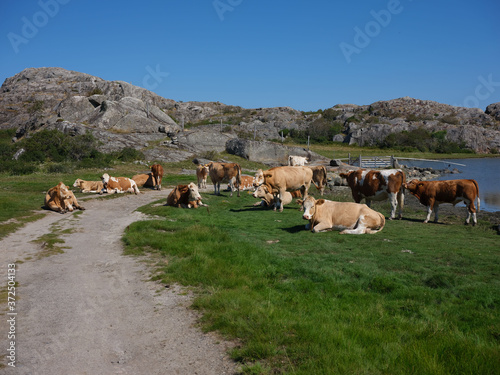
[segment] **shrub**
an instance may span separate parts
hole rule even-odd
[[[418,128],[410,131],[405,131],[398,133],[390,133],[383,141],[379,143],[379,147],[384,148],[389,148],[404,151],[417,151],[424,152],[447,153],[473,153],[473,151],[466,147],[465,143],[458,143],[446,140],[446,130],[438,131],[432,133],[422,128]]]
[[[27,109],[28,113],[33,114],[40,112],[43,108],[44,104],[44,101],[36,101]]]
[[[124,147],[117,155],[117,159],[125,162],[129,162],[137,160],[142,160],[144,159],[144,155],[142,152],[130,147]]]

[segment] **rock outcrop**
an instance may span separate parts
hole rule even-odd
[[[306,134],[321,128],[329,131],[334,127],[333,141],[363,146],[380,144],[389,134],[423,128],[430,132],[445,131],[445,139],[464,145],[479,153],[499,152],[500,148],[500,103],[492,103],[485,109],[456,107],[431,101],[406,97],[392,100],[375,102],[369,105],[339,104],[325,110],[307,113],[287,107],[246,109],[217,102],[179,102],[161,97],[145,89],[120,81],[107,81],[91,75],[58,68],[29,68],[5,80],[0,89],[0,128],[16,128],[16,140],[41,129],[54,128],[71,135],[80,134],[90,131],[100,140],[102,151],[112,151],[130,147],[142,150],[148,157],[164,160],[183,160],[207,151],[224,151],[228,143],[232,152],[252,160],[279,160],[284,163],[288,154],[299,154],[278,144],[269,149],[269,142],[260,145],[255,141],[276,141],[296,130]]]

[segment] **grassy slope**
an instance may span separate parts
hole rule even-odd
[[[409,210],[406,220],[388,222],[383,231],[374,235],[354,236],[340,235],[336,232],[313,234],[303,229],[305,223],[296,207],[288,205],[282,214],[251,207],[255,200],[244,193],[242,198],[204,194],[208,209],[186,210],[162,206],[148,206],[142,211],[166,218],[135,223],[124,238],[129,254],[149,252],[160,258],[159,278],[167,284],[174,281],[197,287],[195,306],[204,312],[204,327],[241,339],[241,346],[233,351],[234,358],[247,364],[247,373],[264,373],[274,371],[298,374],[493,374],[500,364],[500,339],[498,237],[485,222],[474,228],[462,226],[462,218],[450,217],[443,219],[447,224],[422,224],[423,212]],[[385,204],[374,207],[387,214],[390,208]]]

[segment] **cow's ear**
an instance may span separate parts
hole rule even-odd
[[[304,201],[301,199],[297,199],[296,202],[297,204],[302,205]]]
[[[315,202],[315,204],[318,205],[316,206],[321,205],[325,203],[325,200],[324,199],[320,199]]]

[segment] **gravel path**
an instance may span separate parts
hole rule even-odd
[[[196,314],[189,309],[190,297],[175,286],[168,288],[147,280],[150,273],[146,265],[134,258],[122,256],[121,234],[130,223],[146,218],[143,214],[133,211],[138,207],[168,195],[168,191],[145,191],[144,195],[123,195],[118,199],[100,200],[93,199],[82,203],[87,209],[80,215],[49,213],[43,219],[27,225],[0,242],[0,272],[3,288],[8,284],[8,264],[16,262],[16,291],[15,342],[16,368],[6,367],[0,368],[0,374],[42,374],[58,375],[87,374],[169,374],[235,374],[236,367],[226,354],[231,345],[212,334],[204,334],[196,326]],[[42,257],[44,245],[32,242],[47,233],[59,233],[64,242],[64,252]],[[10,328],[6,308],[1,308],[0,329],[1,356],[6,352],[10,341],[7,337]],[[6,364],[10,361],[4,356],[2,362]],[[7,306],[3,300],[0,306]]]

